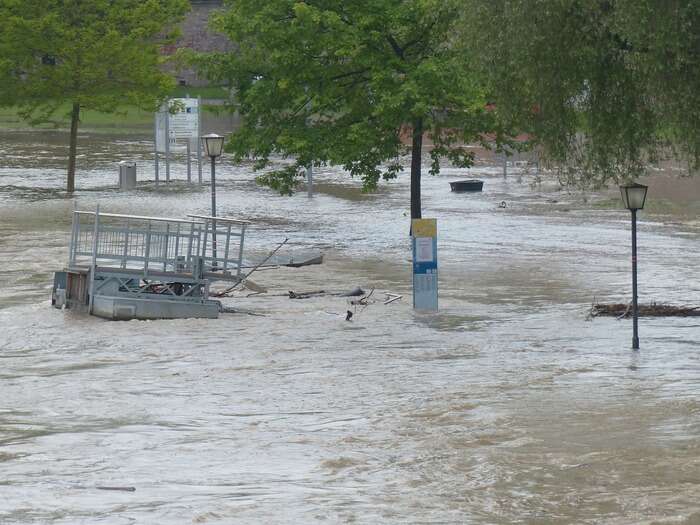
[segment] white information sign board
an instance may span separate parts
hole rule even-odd
[[[188,139],[192,141],[198,139],[200,135],[199,128],[199,100],[195,98],[171,99],[171,107],[176,106],[179,110],[170,116],[170,134],[177,139],[185,140]]]
[[[172,151],[184,149],[188,140],[194,145],[200,136],[199,123],[199,101],[195,98],[177,98],[170,100],[156,115],[155,121],[156,131],[156,152],[165,154],[168,149]],[[169,142],[169,149],[166,145],[166,129]],[[171,110],[169,114],[167,107]]]

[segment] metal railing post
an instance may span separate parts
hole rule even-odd
[[[90,274],[91,274],[89,289],[89,304],[88,313],[92,315],[94,304],[94,300],[95,276],[97,264],[97,256],[99,232],[99,211],[100,207],[98,203],[96,208],[93,234],[92,253],[92,262]]]
[[[128,251],[130,228],[130,223],[128,218],[126,224],[126,228],[124,234],[125,238],[124,242],[124,246],[122,262],[122,268],[126,269],[127,263]]]
[[[227,228],[227,233],[225,246],[223,266],[223,271],[227,271],[229,252],[230,243],[231,227],[231,223],[228,223]]]
[[[68,266],[70,267],[75,264],[76,255],[78,239],[79,225],[79,214],[76,213],[77,204],[74,204],[74,208],[72,218],[72,225],[70,245]]]
[[[243,255],[244,243],[246,224],[242,224],[241,231],[239,250],[237,268],[237,277],[240,278],[241,274],[241,270]]]
[[[206,241],[202,248],[202,241],[201,228],[198,228],[196,238],[197,246],[196,251],[198,259],[201,261],[201,264],[204,264],[204,260],[206,253]],[[205,224],[205,236],[206,234],[206,226]]]
[[[194,266],[192,263],[192,253],[194,241],[194,223],[191,223],[190,230],[188,246],[187,251],[187,263],[189,267],[192,272]]]
[[[144,275],[148,275],[149,264],[150,252],[151,230],[152,224],[151,226],[151,221],[148,221],[146,235],[145,239],[144,270]]]
[[[175,262],[175,271],[178,272],[180,271],[179,249],[181,230],[181,224],[178,222],[177,227],[175,242],[175,252],[174,256]]]
[[[198,252],[202,259],[202,263],[205,264],[208,238],[209,227],[209,223],[210,222],[206,221],[204,227],[203,249],[198,243]],[[201,253],[199,252],[201,248]]]
[[[164,244],[164,250],[163,271],[167,271],[168,251],[169,246],[170,224],[166,222],[166,230]]]

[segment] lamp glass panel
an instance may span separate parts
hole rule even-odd
[[[202,137],[203,148],[206,155],[210,157],[217,157],[221,155],[223,149],[224,137],[219,135],[214,134],[210,134]]]
[[[627,190],[628,188],[624,186],[621,186],[620,189],[622,199],[624,207],[629,210],[629,206]]]
[[[642,185],[628,188],[627,191],[628,209],[643,209],[645,202],[646,195],[647,191],[647,187]]]

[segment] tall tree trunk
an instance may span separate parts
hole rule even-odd
[[[411,219],[421,218],[421,166],[422,152],[423,130],[423,121],[419,118],[414,121],[413,125],[412,148],[411,171]]]
[[[74,102],[72,107],[70,136],[69,149],[69,155],[67,179],[67,192],[72,193],[75,189],[75,177],[77,148],[77,137],[80,112],[80,107],[79,103]]]

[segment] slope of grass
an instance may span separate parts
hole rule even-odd
[[[153,113],[143,111],[135,107],[127,106],[119,109],[116,113],[108,114],[91,111],[86,111],[81,114],[81,120],[80,129],[84,131],[98,131],[142,132],[152,129],[154,121]],[[18,116],[16,108],[0,108],[0,130],[28,129],[33,127],[37,129],[67,129],[70,124],[69,118],[70,106],[67,102],[59,108],[54,117],[55,122],[36,126],[32,126]],[[194,98],[200,96],[204,99],[226,99],[229,93],[224,88],[216,87],[177,87],[172,93],[172,98],[181,98],[187,95]]]
[[[113,114],[108,114],[91,111],[86,111],[81,114],[80,130],[101,130],[112,131],[116,130],[133,131],[142,131],[150,129],[153,125],[153,114],[134,107],[123,107]],[[33,127],[39,129],[67,129],[70,124],[68,116],[70,107],[65,103],[54,116],[54,122],[36,126],[32,126],[18,116],[15,108],[0,108],[0,129],[27,129]]]

